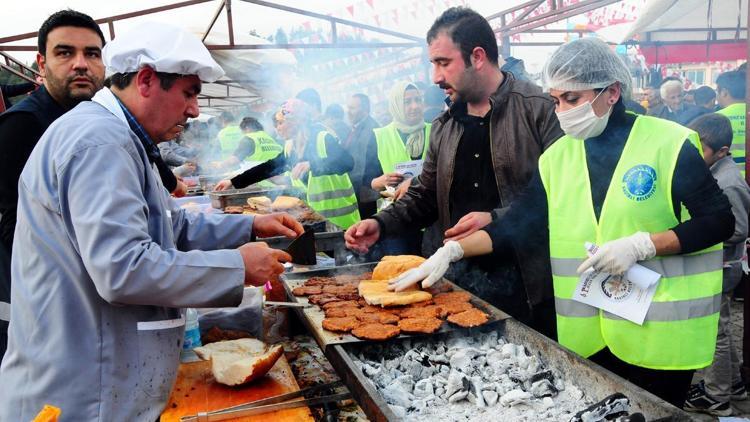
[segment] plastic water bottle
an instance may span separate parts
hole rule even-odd
[[[193,348],[202,346],[201,342],[199,325],[198,320],[198,313],[196,309],[192,308],[186,308],[186,321],[183,350],[192,350]]]

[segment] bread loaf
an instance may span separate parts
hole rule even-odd
[[[265,375],[274,365],[283,353],[283,347],[279,345],[270,347],[257,339],[244,338],[235,340],[220,341],[193,349],[202,360],[210,360],[212,373],[217,382],[231,386],[246,384]]]
[[[374,269],[372,276],[373,280],[390,280],[405,272],[422,264],[426,259],[422,257],[413,255],[400,255],[396,256],[385,256],[377,265]]]

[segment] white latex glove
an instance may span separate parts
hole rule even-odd
[[[389,290],[402,291],[422,280],[422,288],[428,288],[441,279],[451,263],[459,260],[463,257],[464,251],[458,242],[454,241],[450,241],[437,250],[434,254],[418,267],[412,269],[389,281]]]
[[[622,275],[638,261],[649,259],[655,256],[656,250],[648,232],[638,232],[630,236],[607,242],[599,247],[595,254],[583,262],[577,269],[578,275],[592,267],[596,270],[609,273],[615,275]]]

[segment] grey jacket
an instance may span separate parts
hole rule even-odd
[[[724,242],[724,262],[736,261],[742,258],[744,254],[745,240],[748,236],[748,214],[750,211],[750,189],[730,155],[721,159],[712,165],[710,170],[717,183],[729,200],[735,220],[735,229],[732,237]]]
[[[498,216],[506,212],[511,202],[518,197],[536,171],[538,159],[542,152],[563,135],[554,111],[554,104],[551,98],[543,93],[539,87],[528,82],[518,81],[509,73],[503,72],[506,80],[490,98],[492,108],[490,129],[491,151],[500,201],[495,212]],[[463,132],[463,125],[452,117],[458,105],[454,105],[433,122],[430,138],[430,143],[421,174],[404,197],[376,215],[388,235],[404,233],[407,228],[426,227],[438,219],[443,233],[450,225],[450,191],[453,180],[455,161],[458,144]],[[552,297],[552,289],[548,245],[538,245],[538,248],[516,248],[516,255],[529,302],[532,306]]]
[[[184,213],[168,196],[156,171],[151,167],[142,144],[128,126],[113,94],[106,88],[53,123],[36,146],[21,175],[19,187],[18,222],[15,233],[12,263],[13,286],[8,350],[0,368],[0,421],[29,421],[47,403],[62,408],[62,421],[155,421],[165,405],[175,379],[184,332],[184,321],[179,308],[238,306],[243,296],[244,264],[238,250],[212,250],[234,247],[250,240],[253,219],[241,216],[222,216]]]

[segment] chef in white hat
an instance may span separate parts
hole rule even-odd
[[[238,306],[245,285],[259,285],[281,273],[289,255],[260,243],[249,243],[252,234],[263,236],[302,234],[303,228],[286,214],[258,217],[187,214],[173,204],[153,167],[156,145],[171,129],[198,115],[197,97],[203,81],[214,81],[224,74],[197,38],[178,28],[161,24],[143,24],[106,45],[103,59],[111,78],[111,89],[101,89],[91,101],[81,103],[50,126],[31,155],[20,177],[18,211],[12,266],[13,286],[8,350],[0,368],[0,421],[29,421],[47,403],[61,408],[63,421],[155,421],[164,407],[175,379],[185,324],[180,308]]]

